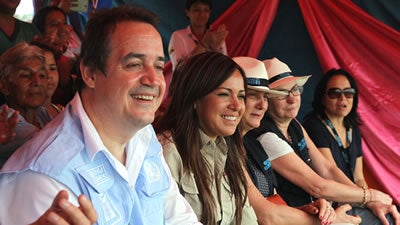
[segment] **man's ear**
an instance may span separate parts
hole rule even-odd
[[[90,88],[94,88],[95,86],[95,71],[94,71],[87,66],[86,66],[81,63],[80,66],[81,73],[82,79],[87,87]]]

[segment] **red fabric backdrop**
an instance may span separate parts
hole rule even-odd
[[[400,116],[400,102],[396,100],[400,95],[400,91],[397,86],[400,82],[400,62],[400,33],[370,16],[350,1],[340,0],[335,1],[325,0],[298,0],[307,27],[315,47],[322,69],[325,71],[333,67],[342,67],[354,75],[360,90],[360,97],[359,112],[363,120],[363,124],[361,128],[363,139],[363,149],[365,166],[370,173],[365,175],[371,178],[385,191],[391,194],[398,205],[400,200],[400,175],[398,171],[400,163]]]
[[[400,91],[397,86],[400,82],[400,33],[394,30],[370,16],[350,1],[346,0],[298,0],[304,19],[317,53],[322,69],[325,71],[333,67],[346,69],[356,78],[360,91],[360,98],[359,111],[364,123],[362,127],[364,160],[367,173],[366,176],[379,188],[392,195],[396,203],[400,204],[400,175],[397,171],[400,167],[400,103],[397,99],[400,95]],[[228,37],[226,41],[230,56],[244,55],[257,57],[267,36],[277,11],[279,0],[238,0],[215,21],[214,25],[225,24],[230,28]],[[165,71],[167,83],[170,78],[171,68],[168,64]]]
[[[246,56],[257,57],[263,45],[269,30],[275,17],[279,4],[279,0],[238,0],[233,4],[213,23],[217,26],[224,23],[229,29],[229,34],[226,40],[229,56]]]

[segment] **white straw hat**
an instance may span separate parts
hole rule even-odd
[[[271,91],[269,87],[268,74],[263,62],[257,59],[251,57],[242,56],[238,57],[234,57],[233,59],[244,71],[246,75],[246,82],[249,89],[251,89],[268,93],[278,95],[288,95],[285,93],[280,91],[272,90]]]
[[[312,75],[298,76],[293,76],[291,70],[288,66],[288,65],[284,63],[275,57],[274,58],[265,60],[263,62],[268,73],[270,77],[270,83],[269,87],[272,89],[288,83],[293,81],[299,86],[303,86],[311,76]]]

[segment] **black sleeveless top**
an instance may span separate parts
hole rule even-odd
[[[261,122],[260,127],[248,133],[255,138],[257,138],[261,135],[268,132],[273,132],[279,137],[287,142],[291,146],[294,151],[306,164],[311,165],[311,161],[309,153],[301,126],[295,119],[291,121],[288,128],[288,132],[291,138],[291,142],[285,137],[275,124],[272,118],[268,115],[266,115]],[[310,203],[314,198],[300,187],[294,184],[285,178],[275,171],[278,186],[277,187],[277,191],[281,197],[285,200],[288,205],[296,207],[304,205]]]
[[[247,157],[246,164],[247,170],[253,182],[258,189],[264,197],[268,197],[274,195],[274,190],[277,186],[277,181],[268,156],[264,150],[262,146],[254,136],[248,135],[247,134],[243,137],[243,141],[246,151]]]

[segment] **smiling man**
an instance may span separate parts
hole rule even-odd
[[[98,215],[98,224],[196,224],[197,219],[191,208],[180,194],[176,184],[170,176],[170,172],[162,156],[161,147],[150,124],[154,119],[155,112],[161,103],[165,90],[165,83],[163,75],[164,58],[161,37],[156,29],[157,19],[154,14],[140,7],[123,6],[94,14],[88,24],[85,38],[82,47],[82,61],[80,67],[84,83],[79,92],[67,106],[63,113],[55,119],[35,138],[20,148],[5,165],[0,176],[0,198],[4,207],[0,211],[0,224],[30,224],[51,206],[53,199],[60,190],[67,190],[72,204],[79,205],[78,196],[83,194],[90,199]]]

